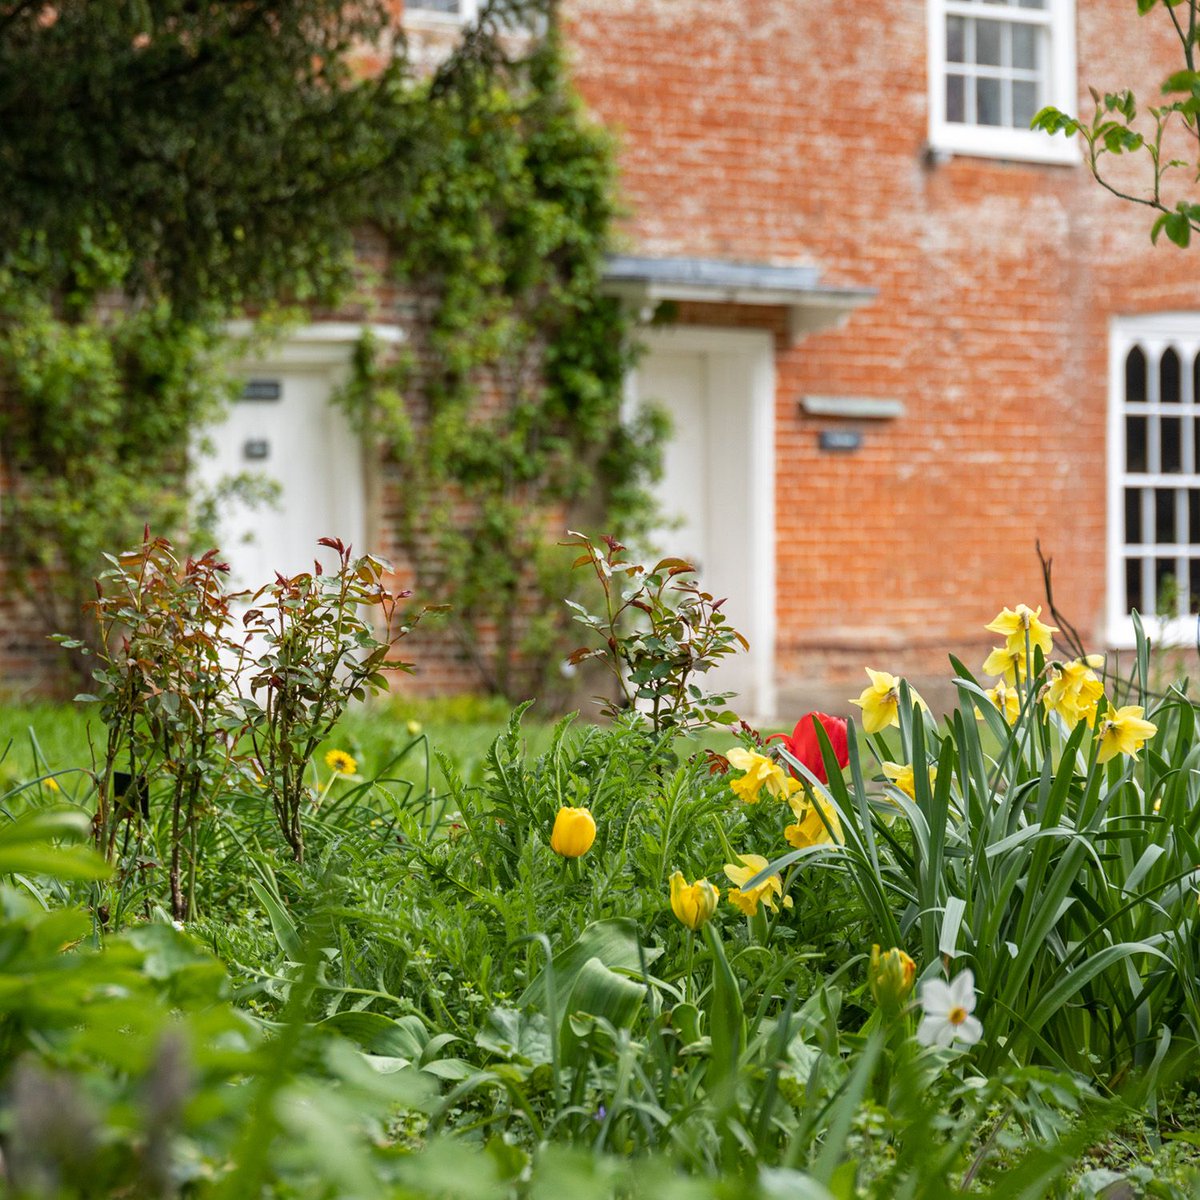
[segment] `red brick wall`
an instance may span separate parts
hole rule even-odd
[[[783,0],[567,0],[566,21],[578,85],[591,111],[619,134],[630,252],[818,266],[824,282],[877,288],[879,295],[840,328],[791,344],[777,335],[778,648],[781,682],[866,683],[860,666],[941,675],[947,648],[969,656],[990,644],[981,627],[1004,604],[1042,600],[1036,541],[1053,557],[1057,601],[1086,635],[1101,642],[1105,578],[1107,323],[1112,314],[1200,307],[1194,253],[1148,242],[1150,215],[1105,194],[1082,166],[1031,165],[962,157],[934,165],[927,161],[926,10],[921,0],[854,6]],[[1078,0],[1079,109],[1091,113],[1087,89],[1132,85],[1149,101],[1178,56],[1161,13],[1138,20],[1131,0]],[[816,433],[837,423],[802,415],[798,398],[813,394],[899,398],[907,410],[898,420],[862,422],[863,447],[849,454],[820,453]],[[780,329],[780,311],[732,314]],[[715,311],[684,307],[681,319],[711,322]]]

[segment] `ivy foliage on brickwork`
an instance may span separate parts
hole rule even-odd
[[[482,591],[512,596],[531,568],[504,559],[523,548],[509,536],[519,517],[537,525],[537,504],[594,495],[598,512],[629,509],[641,442],[620,432],[617,403],[622,363],[620,316],[594,295],[611,210],[609,148],[583,122],[561,83],[556,53],[509,34],[518,23],[544,19],[543,0],[494,0],[433,77],[414,78],[395,5],[385,0],[256,0],[238,5],[155,0],[122,6],[66,0],[59,4],[0,3],[0,446],[8,479],[0,530],[8,580],[35,593],[48,630],[74,632],[82,587],[100,566],[101,554],[138,541],[144,523],[177,537],[197,505],[182,487],[190,439],[229,399],[222,362],[232,351],[223,331],[232,317],[315,301],[334,304],[352,285],[352,230],[373,222],[391,233],[405,279],[418,283],[431,317],[424,343],[436,361],[425,402],[404,394],[429,473],[414,482],[447,567],[421,576],[432,588],[464,578],[463,547],[431,498],[454,476],[488,509],[486,543],[476,595],[452,586],[467,621],[479,618]],[[515,403],[501,437],[466,438],[483,369]],[[379,399],[389,443],[399,447],[409,418]],[[368,47],[386,51],[369,74],[360,69]]]
[[[365,346],[345,402],[388,452],[397,468],[398,537],[416,575],[418,592],[449,602],[453,631],[484,689],[518,699],[553,687],[571,615],[561,601],[571,593],[570,555],[556,545],[572,522],[632,536],[644,531],[651,508],[644,485],[657,470],[663,420],[650,411],[622,422],[622,383],[630,361],[627,318],[617,302],[600,294],[600,275],[614,217],[613,159],[607,135],[584,119],[564,76],[560,52],[551,37],[534,59],[527,88],[503,89],[479,71],[470,89],[432,111],[441,153],[424,162],[409,193],[380,209],[377,219],[393,241],[397,281],[417,294],[421,313],[408,354],[384,367]]]
[[[1180,247],[1189,246],[1193,232],[1200,232],[1200,200],[1191,192],[1200,172],[1200,0],[1135,0],[1138,16],[1156,18],[1179,44],[1180,66],[1165,79],[1161,88],[1162,98],[1157,104],[1140,103],[1134,92],[1127,88],[1102,94],[1092,87],[1093,113],[1090,122],[1049,106],[1034,116],[1033,127],[1054,135],[1079,136],[1092,175],[1105,189],[1122,200],[1151,209],[1155,213],[1150,236],[1155,243],[1161,234]],[[1132,157],[1144,163],[1143,190],[1131,191],[1129,171],[1113,168],[1112,157]],[[1179,197],[1180,189],[1190,193]]]

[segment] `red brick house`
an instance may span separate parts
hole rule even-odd
[[[578,87],[590,111],[617,134],[627,223],[608,283],[643,315],[646,353],[629,384],[630,404],[653,396],[676,416],[662,498],[683,520],[670,548],[694,556],[753,647],[746,662],[723,669],[748,713],[790,712],[799,704],[843,709],[871,666],[923,680],[947,675],[947,651],[975,663],[990,643],[981,626],[1004,604],[1044,599],[1036,542],[1053,558],[1057,601],[1093,648],[1131,644],[1130,609],[1170,613],[1172,630],[1193,626],[1200,595],[1200,284],[1188,251],[1148,242],[1148,215],[1107,195],[1093,180],[1074,144],[1027,130],[1030,116],[1045,104],[1090,114],[1088,90],[1130,87],[1151,101],[1179,54],[1162,13],[1138,19],[1132,0],[910,0],[854,6],[785,0],[563,0],[561,14]],[[270,454],[271,440],[301,427],[323,470],[298,472],[278,517],[253,519],[278,552],[299,513],[346,538],[389,553],[379,471],[329,418],[324,401],[346,362],[358,325],[316,322],[267,361],[246,365],[249,399],[234,413],[232,447],[244,458]],[[407,0],[413,43],[431,57],[473,12],[476,0]],[[381,320],[382,337],[404,339],[402,303]],[[469,682],[447,659],[429,677],[448,688]],[[310,486],[314,474],[340,481],[323,496]],[[309,417],[281,422],[282,405]]]
[[[981,627],[1002,604],[1044,598],[1036,541],[1054,561],[1055,600],[1093,647],[1131,645],[1130,609],[1169,613],[1191,634],[1200,599],[1200,279],[1190,252],[1148,242],[1149,215],[1104,193],[1071,143],[1028,131],[1029,118],[1045,103],[1090,116],[1089,90],[1131,87],[1150,104],[1181,54],[1162,9],[1140,19],[1130,0],[913,0],[855,7],[793,0],[569,0],[564,9],[578,86],[594,114],[619,133],[630,250],[646,262],[646,286],[679,301],[675,328],[653,331],[635,389],[666,395],[686,413],[707,405],[708,454],[681,445],[671,468],[691,506],[706,495],[715,556],[763,648],[754,693],[768,710],[821,700],[840,706],[865,683],[862,666],[944,678],[948,650],[974,663],[989,643]],[[677,277],[733,264],[770,264],[718,285],[653,287],[674,265]]]

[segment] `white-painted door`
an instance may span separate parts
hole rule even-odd
[[[361,444],[342,413],[329,403],[335,380],[330,370],[296,368],[249,368],[244,372],[245,388],[223,423],[206,431],[203,448],[195,455],[194,468],[202,485],[217,486],[222,481],[251,471],[276,484],[276,500],[251,506],[235,499],[219,509],[218,544],[231,568],[231,583],[233,587],[255,589],[273,580],[276,572],[289,575],[311,569],[315,558],[328,568],[337,556],[316,544],[321,537],[338,537],[362,554],[365,525],[364,465]]]
[[[638,398],[659,402],[671,417],[673,432],[664,454],[664,475],[657,492],[665,520],[655,542],[660,552],[687,558],[697,566],[699,581],[716,597],[726,599],[722,610],[750,642],[750,651],[727,659],[701,682],[709,690],[737,691],[734,709],[744,715],[770,715],[774,704],[774,625],[775,615],[772,349],[765,335],[727,331],[669,330],[649,335],[649,349],[639,364],[635,382]]]

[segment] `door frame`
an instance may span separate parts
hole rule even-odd
[[[230,338],[248,341],[245,355],[229,359],[229,377],[245,379],[260,371],[299,372],[325,375],[329,382],[331,393],[346,382],[355,348],[364,334],[371,334],[381,348],[394,348],[406,342],[407,332],[397,324],[368,322],[322,321],[284,331],[278,338],[258,342],[255,322],[239,319],[225,323],[225,332]],[[381,544],[385,532],[381,527],[381,471],[377,456],[368,453],[360,438],[360,475],[363,493],[362,533],[364,545],[355,548],[363,553]]]
[[[688,325],[639,329],[638,335],[644,354],[678,352],[720,356],[746,376],[749,401],[747,436],[751,485],[747,532],[757,585],[751,602],[749,639],[752,695],[747,697],[754,717],[776,716],[776,621],[775,388],[774,338],[769,330]],[[626,409],[629,413],[640,400],[639,371],[635,365],[626,380]]]

